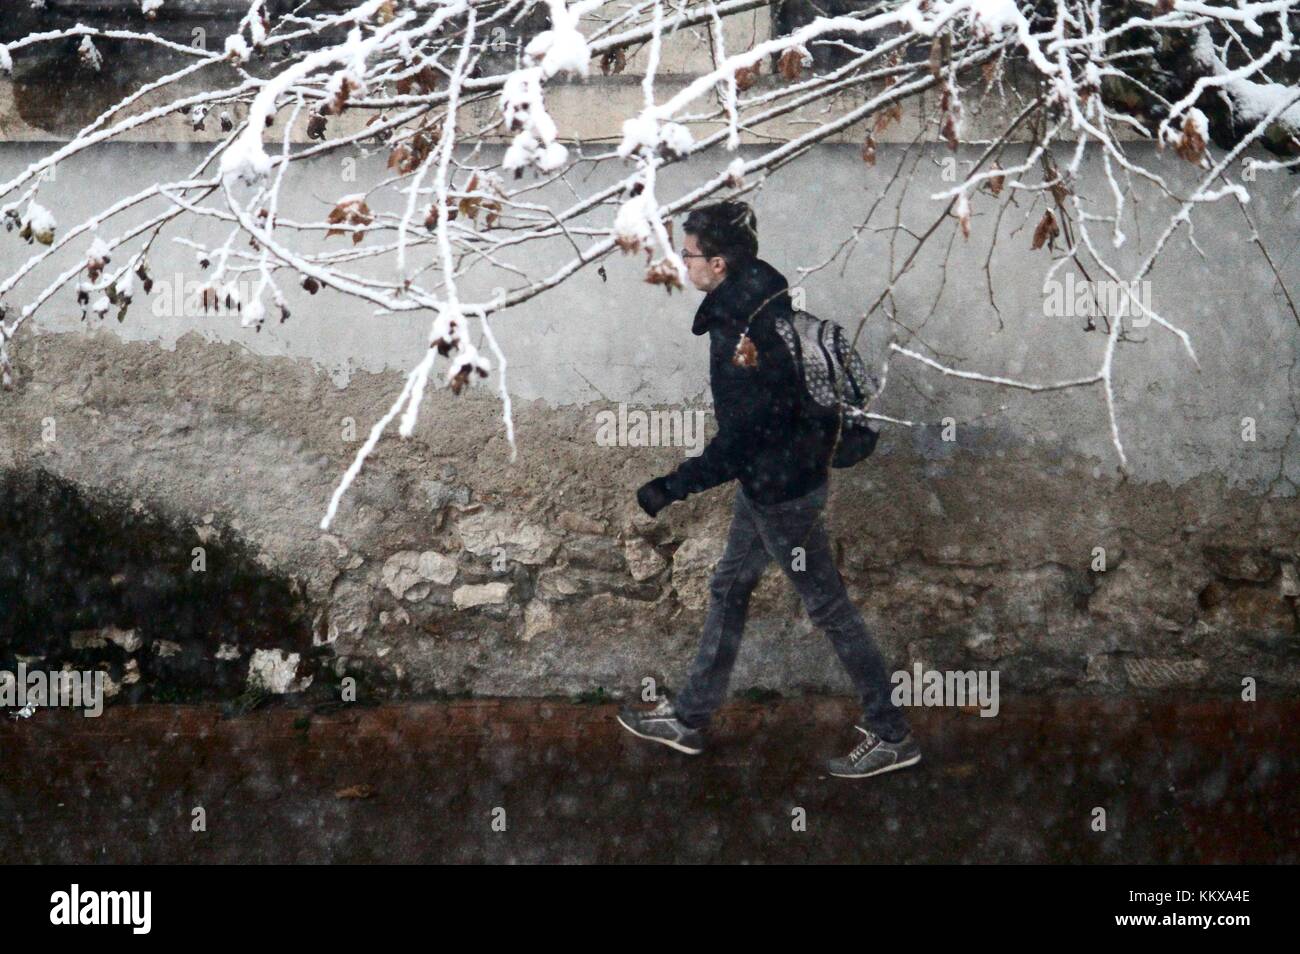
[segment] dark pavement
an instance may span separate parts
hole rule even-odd
[[[31,719],[0,718],[0,849],[6,862],[631,862],[1296,863],[1300,858],[1300,701],[1247,703],[1225,698],[1191,702],[1063,696],[1016,699],[1005,695],[997,718],[951,709],[909,710],[925,759],[918,767],[861,782],[825,777],[823,761],[855,744],[850,700],[816,697],[728,705],[717,717],[709,750],[694,758],[633,738],[614,722],[616,707],[545,700],[479,700],[346,707],[326,712],[284,704],[225,719],[219,705],[110,707],[96,720],[68,710],[41,709]],[[195,806],[203,807],[207,831],[191,831]],[[1092,830],[1095,807],[1106,809],[1106,832]],[[794,830],[800,808],[807,830]]]

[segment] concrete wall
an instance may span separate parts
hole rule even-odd
[[[649,522],[631,504],[635,487],[680,460],[681,448],[600,447],[597,414],[619,405],[708,407],[706,348],[688,330],[699,293],[669,295],[640,281],[643,257],[609,257],[604,282],[593,268],[496,322],[515,405],[520,458],[510,464],[493,387],[430,395],[414,439],[386,438],[350,493],[330,534],[316,529],[332,488],[356,450],[344,419],[362,436],[400,389],[403,373],[424,353],[427,317],[376,315],[328,293],[291,299],[292,319],[254,334],[233,317],[174,307],[163,285],[204,280],[193,253],[163,239],[153,254],[154,301],[138,296],[125,321],[85,319],[68,292],[40,313],[16,340],[17,389],[0,397],[0,466],[12,480],[41,471],[65,480],[105,512],[147,510],[192,539],[237,541],[250,560],[301,589],[315,645],[287,639],[305,679],[355,673],[381,692],[547,693],[635,687],[645,675],[671,685],[686,669],[702,619],[709,573],[724,541],[731,486],[700,495]],[[1153,307],[1189,331],[1201,362],[1198,371],[1172,336],[1153,326],[1137,330],[1117,353],[1120,420],[1132,476],[1118,476],[1101,394],[1095,387],[1034,396],[947,377],[895,358],[880,412],[921,422],[958,421],[951,442],[935,427],[888,427],[872,460],[834,476],[831,524],[850,589],[896,665],[1001,669],[1004,691],[1236,688],[1244,675],[1292,692],[1299,683],[1300,447],[1300,330],[1236,207],[1223,202],[1195,215],[1202,255],[1178,236],[1150,276]],[[985,270],[997,204],[978,197],[969,242],[943,228],[894,295],[893,324],[878,312],[863,330],[863,352],[877,362],[891,337],[964,369],[1043,382],[1089,374],[1101,359],[1104,333],[1044,312],[1041,279],[1050,253],[1029,250],[1032,223],[1009,211],[989,263],[997,310],[991,305]],[[833,144],[778,172],[755,197],[763,255],[805,290],[808,310],[849,323],[885,286],[894,202],[914,230],[932,222],[947,150],[932,150],[893,187],[851,257],[800,280],[797,270],[827,260],[888,186],[902,147],[885,145],[875,167],[864,166],[854,145]],[[811,630],[789,587],[773,569],[758,593],[733,687],[848,688],[824,638]],[[64,163],[41,199],[67,225],[115,194],[187,173],[201,153],[190,143],[114,145]],[[1260,179],[1250,209],[1293,294],[1300,286],[1290,181]],[[283,215],[318,219],[333,197],[356,190],[336,158],[314,163],[285,196]],[[1137,262],[1162,224],[1160,198],[1146,188],[1125,221],[1127,263]],[[143,632],[143,655],[167,635],[167,619],[125,612],[113,625]],[[661,198],[722,161],[712,157],[661,173]],[[0,144],[0,179],[39,156],[38,143]],[[506,273],[476,271],[462,297],[515,283]],[[7,275],[33,248],[0,235],[0,266]],[[566,243],[529,251],[531,269],[567,261]],[[1106,182],[1088,161],[1078,191],[1101,200]],[[1175,190],[1188,186],[1191,168],[1170,158],[1160,166]],[[249,665],[262,638],[233,647],[235,665]],[[378,156],[359,159],[359,183],[383,164]],[[1093,571],[1094,547],[1106,548],[1106,571]],[[1244,417],[1254,418],[1257,440],[1242,440]],[[186,227],[185,237],[204,242],[216,234]],[[609,224],[612,208],[588,221]]]

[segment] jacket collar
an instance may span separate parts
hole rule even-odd
[[[706,294],[695,315],[692,331],[696,335],[702,335],[714,327],[736,326],[738,330],[748,325],[756,314],[763,312],[778,313],[793,310],[786,278],[770,264],[760,258],[753,258],[729,271],[722,283]]]

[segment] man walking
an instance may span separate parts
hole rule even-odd
[[[724,202],[692,210],[684,224],[685,246],[682,251],[693,286],[707,293],[694,318],[692,333],[709,336],[711,388],[718,431],[702,453],[638,489],[637,501],[652,518],[672,502],[736,479],[738,483],[726,551],[714,571],[701,643],[685,685],[672,701],[665,696],[650,712],[625,708],[617,718],[631,733],[690,754],[702,752],[705,729],[725,697],[744,629],[750,596],[771,560],[780,565],[795,586],[812,621],[826,632],[852,680],[863,707],[862,741],[846,756],[827,763],[831,775],[860,778],[915,765],[921,757],[902,712],[891,703],[887,667],[841,580],[821,517],[827,497],[829,466],[837,431],[835,420],[805,413],[802,382],[774,322],[793,312],[786,279],[758,255],[756,217],[744,202]]]

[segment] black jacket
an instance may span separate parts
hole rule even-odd
[[[826,482],[834,439],[835,421],[805,415],[803,393],[793,360],[774,326],[774,317],[792,312],[787,279],[766,261],[756,258],[730,271],[722,283],[706,295],[696,314],[692,330],[697,335],[708,333],[710,341],[710,381],[718,432],[698,457],[689,458],[665,478],[665,488],[673,500],[737,479],[751,500],[764,504],[777,503],[803,496]],[[731,361],[745,326],[757,350],[757,367],[738,367]]]

